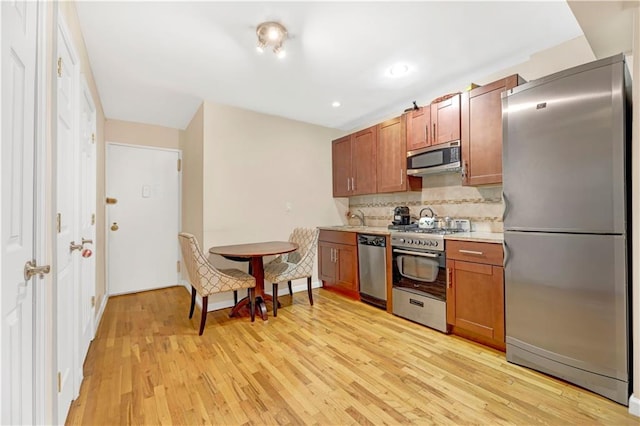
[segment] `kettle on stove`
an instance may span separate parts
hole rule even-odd
[[[394,209],[393,220],[393,225],[410,225],[410,212],[409,207],[405,206],[399,206]]]

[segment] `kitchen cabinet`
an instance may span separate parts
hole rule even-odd
[[[376,160],[377,126],[371,127],[333,141],[332,146],[333,195],[339,197],[376,193]]]
[[[461,145],[462,149],[463,185],[475,185],[494,184],[502,182],[502,122],[501,93],[525,82],[519,75],[513,75],[503,79],[475,88],[470,91],[463,93],[461,104]]]
[[[409,190],[422,190],[422,179],[419,177],[407,176],[406,171],[406,127],[405,116],[401,116],[378,124],[377,157],[377,166],[376,170],[377,176],[377,193],[382,193],[397,192]]]
[[[357,261],[357,242],[356,233],[339,231],[321,230],[319,235],[318,248],[318,264],[319,277],[321,280],[324,288],[337,292],[352,298],[359,300],[358,262]]]
[[[447,274],[447,322],[451,327],[452,333],[482,343],[500,350],[505,350],[504,289],[503,252],[502,244],[490,243],[446,240]]]
[[[431,117],[431,145],[435,145],[453,141],[460,140],[461,128],[461,112],[460,108],[461,98],[460,93],[441,101],[432,103],[430,107]]]
[[[431,145],[431,130],[431,107],[428,105],[406,113],[406,151],[412,151],[425,148]]]

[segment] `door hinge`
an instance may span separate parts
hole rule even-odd
[[[181,270],[181,265],[180,261],[177,261],[177,272],[180,272]]]
[[[57,233],[60,233],[61,231],[61,213],[57,213],[56,220],[56,225]]]
[[[96,216],[95,213],[91,215],[91,225],[95,225],[96,220]]]
[[[94,307],[95,307],[95,301],[96,303],[95,296],[92,296],[91,299],[91,306]]]
[[[60,56],[57,61],[57,73],[58,77],[61,77],[62,75],[62,59]]]
[[[91,142],[94,143],[95,143],[95,133],[92,133],[91,136]]]
[[[177,162],[177,171],[180,172],[181,170],[181,159],[178,159]]]
[[[62,382],[61,372],[58,372],[57,375],[57,380],[58,390],[59,394],[61,392]]]

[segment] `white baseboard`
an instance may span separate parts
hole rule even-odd
[[[633,393],[629,399],[629,413],[635,416],[636,416],[640,417],[640,398],[636,397]]]
[[[109,296],[109,295],[105,294],[102,299],[102,301],[97,313],[94,324],[95,325],[94,332],[94,338],[97,331],[97,329],[98,329],[106,307]]]

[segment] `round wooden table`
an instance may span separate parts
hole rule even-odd
[[[256,281],[255,293],[256,302],[259,298],[266,303],[255,303],[260,309],[259,313],[263,320],[267,319],[266,301],[269,300],[273,302],[272,296],[264,293],[264,271],[263,256],[282,254],[292,252],[298,249],[298,244],[284,241],[271,241],[269,242],[251,243],[243,244],[211,247],[208,253],[220,255],[231,260],[249,259],[251,263],[251,272]],[[249,299],[245,297],[236,304],[231,311],[230,316],[234,316],[249,303]]]

